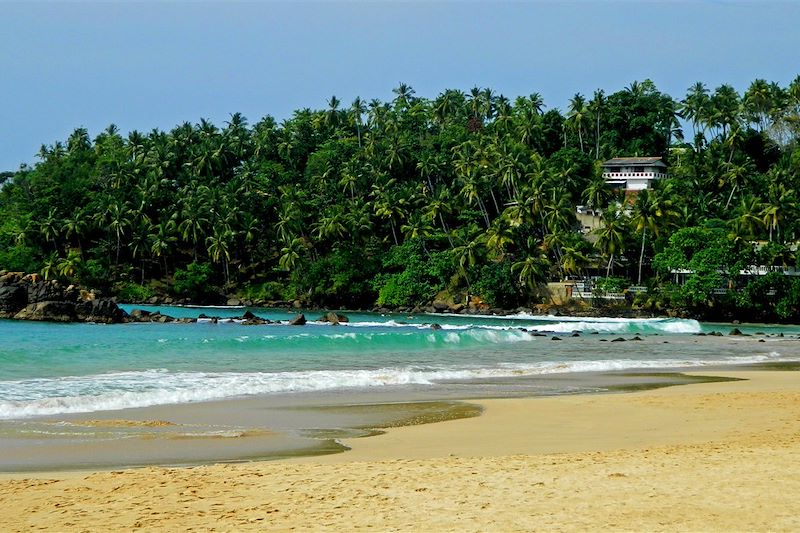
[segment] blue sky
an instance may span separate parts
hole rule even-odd
[[[488,87],[511,98],[540,91],[548,107],[563,108],[575,91],[590,95],[597,87],[613,93],[635,80],[652,79],[661,90],[680,98],[694,81],[703,81],[711,87],[728,82],[742,91],[755,77],[786,84],[800,73],[800,1],[784,2],[685,1],[679,2],[462,2],[285,2],[219,3],[199,2],[10,3],[0,2],[0,170],[15,170],[22,162],[33,163],[40,144],[64,140],[75,127],[87,127],[92,137],[113,122],[125,133],[131,130],[169,129],[184,121],[197,122],[202,116],[220,125],[234,112],[242,112],[252,124],[268,113],[281,121],[300,107],[322,108],[334,93],[347,105],[354,97],[391,99],[391,89],[402,81],[412,86],[418,95],[432,98],[446,88]]]

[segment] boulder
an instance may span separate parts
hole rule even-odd
[[[81,302],[75,305],[77,319],[81,321],[103,323],[117,323],[122,322],[126,315],[124,311],[119,308],[113,300],[106,298],[98,299]]]
[[[730,336],[739,336],[743,335],[743,334],[739,328],[733,328],[729,333]]]
[[[449,306],[446,302],[439,300],[437,300],[432,303],[432,307],[435,312],[443,312],[449,308]]]
[[[434,323],[430,326],[432,330],[441,330],[443,329],[442,326],[436,323]]]
[[[627,340],[621,337],[617,337],[619,338],[612,339],[611,342],[624,342]]]
[[[57,301],[62,301],[66,299],[63,290],[58,282],[54,280],[48,281],[37,281],[26,284],[27,296],[28,303],[50,302]],[[23,277],[23,279],[29,278],[31,275]]]
[[[305,314],[299,314],[289,321],[290,326],[291,325],[305,325],[307,321],[304,315]]]
[[[28,304],[27,295],[27,291],[22,287],[18,285],[2,285],[0,288],[0,312],[5,313],[11,313],[15,314],[24,308]]]
[[[328,312],[318,320],[322,322],[327,322],[334,325],[338,325],[340,323],[345,323],[349,322],[349,318],[347,316],[333,312]]]
[[[231,298],[227,300],[226,305],[228,306],[232,306],[236,307],[241,305],[241,301],[237,298]]]
[[[29,304],[15,315],[14,318],[20,320],[42,321],[65,322],[73,322],[77,320],[76,308],[75,303],[59,301],[47,301],[45,302],[38,302]]]

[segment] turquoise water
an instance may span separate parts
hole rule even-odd
[[[203,401],[255,395],[436,386],[442,383],[463,383],[577,372],[712,366],[798,359],[798,326],[738,326],[757,337],[699,337],[693,334],[715,330],[727,332],[732,326],[677,319],[595,319],[527,316],[495,317],[435,315],[406,316],[348,313],[350,323],[338,326],[312,322],[302,327],[279,324],[245,326],[233,321],[157,324],[94,325],[0,321],[0,419],[22,419],[31,417]],[[178,317],[205,314],[229,318],[243,314],[243,309],[161,308],[162,312]],[[294,313],[253,309],[257,315],[272,320],[288,320]],[[639,334],[644,342],[610,343],[619,336],[630,339]],[[312,320],[321,314],[310,312],[305,315]],[[437,331],[429,326],[434,322],[443,327]],[[557,342],[550,340],[555,335],[564,340]],[[531,332],[548,332],[536,337]]]

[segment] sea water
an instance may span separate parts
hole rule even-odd
[[[642,319],[545,317],[520,314],[505,317],[464,315],[387,315],[347,312],[350,321],[336,326],[313,320],[303,327],[280,324],[245,326],[237,319],[245,310],[162,307],[160,312],[177,317],[198,317],[201,313],[222,317],[217,321],[201,319],[196,323],[60,324],[0,320],[0,420],[22,420],[40,417],[275,395],[287,396],[340,391],[437,391],[458,384],[460,393],[469,398],[471,388],[493,383],[495,393],[529,378],[590,372],[693,368],[800,359],[799,326],[737,326],[751,337],[701,337],[696,334],[730,330],[732,326],[666,318]],[[285,311],[250,309],[259,317],[285,322],[294,315]],[[576,386],[554,384],[547,393],[573,392]],[[307,312],[310,320],[321,313]]]

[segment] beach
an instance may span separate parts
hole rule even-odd
[[[343,441],[351,450],[340,454],[275,461],[209,465],[189,468],[152,467],[112,471],[4,474],[0,479],[0,499],[8,511],[0,517],[0,529],[6,531],[159,530],[233,531],[250,530],[555,531],[594,530],[644,531],[754,531],[798,530],[800,522],[794,507],[800,487],[800,378],[796,371],[735,370],[714,372],[740,381],[694,384],[628,393],[478,400],[484,412],[477,417],[389,429],[382,435]]]

